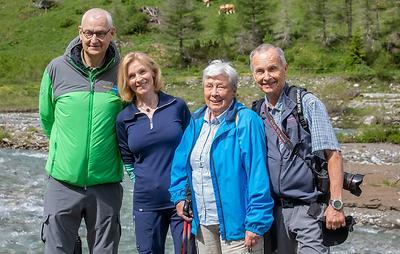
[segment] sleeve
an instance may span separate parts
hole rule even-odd
[[[180,143],[177,148],[172,162],[171,171],[171,182],[170,186],[169,191],[171,195],[171,201],[175,204],[182,200],[186,199],[186,186],[188,182],[188,169],[187,171],[188,163],[188,158],[190,153],[194,132],[191,130],[194,129],[194,121],[191,117],[189,124],[184,133]]]
[[[259,117],[253,112],[247,110],[239,116],[238,125],[238,134],[241,153],[241,159],[244,163],[242,164],[246,171],[248,188],[248,204],[245,223],[246,230],[261,236],[268,231],[272,224],[273,220],[273,209],[274,203],[270,191],[270,183],[266,160],[266,141],[263,123]]]
[[[40,88],[39,99],[39,116],[41,125],[44,132],[47,137],[50,137],[52,128],[54,121],[54,110],[55,106],[54,104],[53,97],[52,80],[46,68],[42,77]]]
[[[336,150],[340,151],[340,147],[338,142],[336,136],[335,132],[331,123],[325,105],[314,95],[309,93],[304,96],[302,101],[303,107],[304,115],[307,121],[311,133],[312,149],[313,153],[317,153],[318,151],[329,150]]]
[[[133,182],[135,181],[134,168],[134,156],[130,149],[128,145],[128,137],[127,133],[125,129],[125,125],[123,121],[119,119],[119,117],[118,116],[116,123],[116,131],[118,142],[118,144],[121,156],[122,162],[123,160],[124,167],[128,175]]]

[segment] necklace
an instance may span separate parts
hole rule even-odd
[[[141,111],[143,111],[149,113],[152,111],[152,108],[148,107],[144,107],[142,106],[137,108]]]
[[[143,100],[138,101],[137,100],[135,104],[140,104],[136,106],[139,110],[140,111],[146,114],[151,114],[156,110],[158,101],[158,96],[156,97],[147,101],[149,102],[145,104]],[[154,109],[153,107],[154,105]]]

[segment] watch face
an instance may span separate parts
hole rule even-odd
[[[331,204],[333,208],[336,208],[334,209],[338,210],[342,209],[343,204],[341,200],[332,200]]]

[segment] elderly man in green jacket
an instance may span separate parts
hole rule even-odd
[[[112,23],[111,15],[105,10],[96,8],[88,10],[83,16],[79,30],[79,36],[72,40],[63,55],[52,60],[44,71],[40,91],[39,110],[41,123],[44,131],[49,138],[49,154],[45,170],[49,176],[44,204],[44,219],[42,227],[42,239],[45,244],[45,253],[73,253],[75,240],[83,217],[84,218],[87,229],[87,239],[90,253],[117,253],[121,231],[119,215],[122,202],[122,187],[120,183],[123,176],[122,166],[116,140],[115,127],[116,116],[122,108],[117,89],[117,74],[119,55],[116,47],[112,40],[116,31]]]

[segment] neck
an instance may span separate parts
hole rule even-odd
[[[85,63],[90,67],[94,68],[96,67],[100,67],[100,66],[103,62],[105,55],[105,53],[102,54],[97,56],[90,56],[85,52],[84,51],[83,55]]]
[[[156,93],[147,93],[149,94],[137,95],[136,96],[136,100],[135,105],[138,107],[146,107],[151,108],[153,109],[157,107],[158,103],[158,94]]]
[[[278,91],[273,92],[269,93],[266,94],[267,98],[268,98],[268,102],[273,106],[275,106],[277,103],[280,97],[283,92],[284,88],[282,87],[283,88]]]
[[[277,104],[279,97],[279,96],[277,97],[273,95],[267,94],[267,96],[269,104],[272,104],[270,105],[275,106]]]

